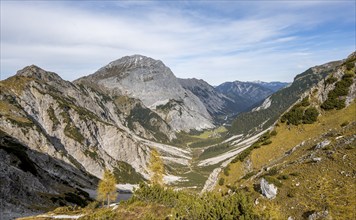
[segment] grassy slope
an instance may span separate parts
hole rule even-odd
[[[280,185],[277,198],[271,202],[262,201],[260,205],[264,205],[267,203],[273,203],[287,217],[291,215],[300,218],[310,211],[327,209],[335,219],[355,219],[356,201],[354,194],[356,190],[355,181],[356,142],[355,140],[356,122],[356,103],[354,102],[348,108],[341,110],[335,110],[324,112],[318,119],[316,123],[309,125],[289,126],[282,124],[276,128],[278,135],[271,138],[272,144],[253,150],[251,154],[248,158],[252,164],[248,170],[247,161],[230,164],[230,176],[221,175],[225,180],[225,185],[216,187],[218,189],[227,190],[226,185],[247,187],[253,197],[262,199],[259,193],[254,190],[254,185],[258,184],[261,177],[270,173],[269,180],[274,181],[276,185]],[[323,150],[314,150],[314,146],[318,143],[326,139],[331,141],[331,144]],[[301,143],[305,141],[303,145],[296,150],[289,156],[284,156],[286,152]],[[247,174],[254,174],[261,172],[260,174],[246,180],[241,178]],[[273,173],[264,170],[264,168],[273,166],[277,172]],[[321,157],[321,162],[316,163],[312,162],[312,158]],[[347,121],[350,124],[342,128],[340,125]],[[344,138],[336,138],[342,136]]]

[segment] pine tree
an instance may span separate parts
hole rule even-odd
[[[115,201],[117,197],[116,180],[114,176],[109,170],[105,170],[104,173],[103,179],[99,181],[97,192],[97,199],[100,201],[107,201],[107,206],[108,208],[111,201]]]
[[[163,161],[162,161],[160,153],[157,150],[153,149],[151,151],[150,157],[149,168],[153,174],[152,173],[151,182],[153,184],[163,185],[163,181],[164,167]]]

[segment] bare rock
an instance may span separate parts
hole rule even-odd
[[[276,188],[273,184],[269,184],[263,177],[260,182],[260,186],[262,193],[266,198],[270,199],[274,199],[276,197],[277,193],[277,186]]]
[[[315,149],[322,149],[329,145],[331,142],[332,141],[326,140],[325,140],[321,142],[316,145]]]

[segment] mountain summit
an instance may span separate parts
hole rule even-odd
[[[139,55],[127,56],[112,62],[101,68],[93,74],[76,80],[75,83],[93,85],[106,88],[116,94],[122,95],[142,100],[144,105],[154,111],[167,121],[174,130],[181,130],[188,131],[192,129],[200,130],[214,127],[212,119],[204,105],[192,92],[183,88],[178,81],[170,69],[161,61]]]

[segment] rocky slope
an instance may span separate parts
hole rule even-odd
[[[169,68],[164,65],[162,61],[139,55],[128,56],[112,62],[91,75],[79,79],[74,82],[77,84],[84,84],[97,87],[104,87],[113,94],[124,95],[141,100],[144,105],[159,114],[176,132],[181,130],[188,131],[192,129],[200,130],[214,127],[212,119],[206,108],[199,98],[195,96],[192,92],[183,88],[179,83],[177,79]]]
[[[293,82],[289,86],[274,93],[263,101],[260,106],[258,106],[252,111],[240,114],[232,123],[231,132],[237,134],[258,132],[271,126],[280,116],[284,112],[300,99],[303,94],[319,83],[324,83],[325,78],[331,73],[337,71],[343,61],[334,61],[336,62],[331,62],[318,66],[313,67],[300,74],[295,77]]]
[[[255,147],[251,147],[255,142],[263,138],[265,132],[270,132],[277,121],[285,112],[292,111],[288,114],[291,120],[286,123],[306,124],[310,123],[309,119],[310,115],[306,116],[306,108],[316,108],[319,114],[332,109],[341,109],[350,105],[356,97],[356,85],[355,70],[356,54],[352,53],[347,59],[341,61],[333,62],[311,68],[303,73],[296,76],[294,81],[290,86],[279,91],[265,100],[263,105],[250,112],[239,115],[234,122],[230,130],[230,134],[236,134],[224,141],[222,147],[229,146],[223,153],[215,155],[210,158],[200,162],[201,167],[213,164],[220,164],[210,175],[205,185],[204,190],[212,190],[214,186],[218,182],[219,172],[226,170],[230,163],[238,155],[246,156]],[[274,161],[273,154],[278,151],[274,149],[269,152],[264,150],[261,157],[269,156],[270,161]],[[345,118],[345,121],[351,122],[356,120],[354,116],[354,106],[349,108],[349,116],[351,120]],[[280,145],[286,151],[285,147],[291,137],[282,137]],[[318,132],[324,132],[323,127],[314,128]],[[328,126],[336,126],[334,122],[326,122]],[[264,141],[259,144],[270,146],[268,141]],[[305,137],[296,135],[297,136],[292,138],[302,138],[301,143]],[[344,119],[340,119],[337,123],[342,124]],[[245,166],[250,167],[248,160]],[[251,170],[247,169],[246,174]],[[288,130],[292,125],[288,125]],[[322,126],[326,126],[325,124],[321,123]],[[309,134],[316,133],[314,131]]]
[[[299,95],[299,99],[293,103],[279,119],[277,124],[269,130],[248,148],[241,152],[235,159],[228,161],[220,171],[225,170],[219,174],[215,174],[216,178],[221,180],[215,189],[225,191],[238,188],[247,190],[254,200],[256,208],[269,207],[270,211],[278,215],[277,219],[353,219],[356,213],[353,208],[356,204],[352,188],[355,184],[354,162],[355,158],[355,143],[356,139],[355,132],[356,121],[355,112],[356,104],[355,100],[356,96],[356,52],[341,62],[334,62],[314,67],[308,71],[296,77],[296,81],[306,80],[311,86]],[[262,179],[274,187],[275,197],[269,198],[263,195]],[[323,79],[315,83],[311,83],[309,76],[324,75]],[[313,116],[307,113],[311,110],[317,113]]]
[[[9,213],[17,207],[27,207],[23,210],[35,210],[33,201],[39,201],[40,208],[57,204],[57,200],[51,196],[46,200],[39,200],[42,194],[50,193],[55,194],[60,192],[55,188],[41,187],[49,183],[60,187],[62,179],[72,180],[69,187],[73,192],[77,188],[95,188],[95,182],[91,179],[100,178],[104,169],[112,169],[120,183],[135,183],[150,177],[150,172],[147,168],[147,163],[151,146],[157,148],[164,157],[167,164],[187,164],[191,153],[171,146],[153,142],[158,139],[168,141],[175,136],[172,130],[159,115],[147,108],[138,100],[119,95],[111,96],[83,85],[76,85],[61,79],[57,74],[43,70],[35,66],[30,66],[21,70],[14,76],[0,82],[0,132],[1,154],[3,166],[0,172],[1,177],[10,177],[1,182],[1,190],[6,186],[8,190],[2,191],[1,197],[7,205],[5,212]],[[18,186],[12,179],[25,179],[31,185],[35,186],[31,192],[24,183],[25,190],[16,190]],[[28,201],[24,194],[27,190],[34,198]],[[25,168],[21,165],[24,158],[31,167]]]
[[[223,119],[227,116],[233,115],[237,112],[235,108],[236,104],[235,101],[221,93],[212,86],[203,80],[199,79],[191,78],[193,79],[179,79],[179,83],[186,89],[190,91],[200,99],[203,103],[208,111],[216,120]]]
[[[174,133],[179,130],[199,129],[213,127],[211,113],[223,110],[225,97],[201,81],[180,83],[163,63],[146,57],[138,56],[125,57],[104,67],[94,74],[78,80],[73,83],[62,80],[57,74],[43,70],[35,66],[26,67],[14,76],[0,82],[0,154],[1,198],[5,205],[6,218],[11,216],[18,208],[28,213],[63,204],[80,204],[88,196],[83,190],[93,190],[104,169],[111,169],[120,183],[136,183],[141,180],[149,179],[151,174],[147,167],[150,150],[153,146],[160,152],[165,163],[166,173],[166,180],[190,180],[192,187],[197,187],[196,183],[202,184],[210,174],[205,190],[212,189],[217,182],[220,172],[238,155],[244,155],[254,142],[264,137],[264,132],[274,124],[283,113],[291,109],[296,102],[301,102],[307,95],[312,103],[327,103],[324,108],[343,108],[342,102],[347,106],[352,103],[356,96],[355,73],[355,53],[345,60],[314,67],[297,76],[292,85],[277,92],[264,101],[263,105],[251,112],[240,114],[236,119],[229,130],[223,129],[189,135],[183,132]],[[168,143],[178,143],[187,149],[177,148]],[[279,151],[275,149],[261,155],[272,155]],[[186,182],[180,181],[176,186],[187,186]],[[247,163],[248,171],[252,169],[251,163]],[[214,97],[216,103],[211,102],[209,97]],[[197,84],[204,89],[194,89]],[[24,184],[23,180],[30,184],[31,188]],[[343,87],[349,84],[347,92]],[[180,139],[173,142],[176,136]],[[40,206],[34,207],[34,202]],[[204,96],[208,97],[205,103]]]

